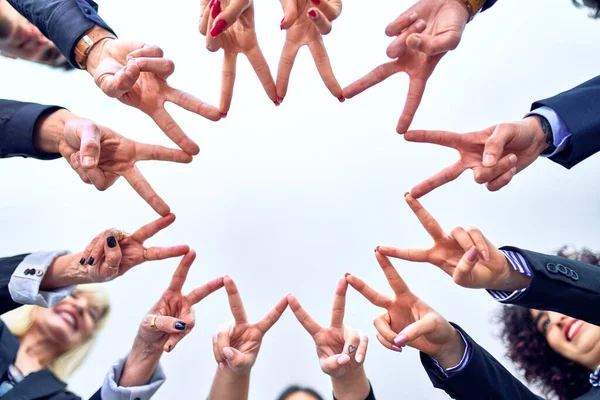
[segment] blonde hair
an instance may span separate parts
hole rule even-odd
[[[66,382],[73,373],[79,368],[86,358],[91,350],[95,341],[96,336],[103,328],[107,322],[110,308],[109,297],[105,289],[98,284],[90,284],[88,285],[81,285],[76,288],[74,292],[82,292],[91,293],[95,300],[95,304],[104,310],[96,324],[92,335],[78,347],[63,354],[51,363],[48,367],[59,379]],[[2,315],[1,318],[8,328],[16,337],[21,338],[29,331],[35,320],[35,313],[39,306],[25,305]]]

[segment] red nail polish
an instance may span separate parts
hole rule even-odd
[[[345,273],[345,277],[348,277],[350,274],[351,273]]]
[[[222,118],[226,118],[228,114],[226,111],[225,113],[221,113],[221,116]]]
[[[211,15],[214,20],[220,13],[221,11],[221,4],[220,0],[216,0],[212,9],[212,13]]]
[[[279,106],[280,104],[280,102],[276,100],[277,101],[273,101],[276,106]]]
[[[285,19],[284,17],[281,21],[280,25],[280,29],[283,30],[284,28],[283,26]]]
[[[345,97],[344,96],[340,96],[339,98],[338,96],[338,100],[343,103],[345,101]]]
[[[283,101],[284,99],[283,97],[279,97],[278,95],[277,100],[279,103],[280,105]]]
[[[379,251],[379,247],[381,246],[377,246],[374,251],[377,252]]]
[[[317,19],[317,14],[315,10],[310,10],[309,9],[308,14],[312,19]]]
[[[217,37],[220,34],[227,28],[227,23],[225,20],[221,19],[216,22],[216,23],[210,33],[213,38]]]
[[[214,4],[214,0],[211,0],[210,5],[209,3],[209,8],[212,8]]]
[[[313,4],[318,5],[320,4],[320,0],[311,0]]]

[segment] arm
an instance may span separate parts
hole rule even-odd
[[[363,367],[359,370],[357,370],[355,374],[341,377],[332,377],[331,379],[334,398],[336,400],[375,400],[374,394]]]
[[[230,369],[225,369],[217,368],[212,384],[208,398],[210,400],[235,400],[248,399],[250,380],[250,371],[245,371],[238,374]]]

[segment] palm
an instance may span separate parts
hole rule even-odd
[[[313,23],[308,15],[308,10],[315,5],[309,0],[298,0],[298,17],[294,23],[287,31],[287,40],[288,40],[300,46],[307,45],[314,41],[322,41],[322,35]]]
[[[430,0],[419,2],[408,11],[412,12],[416,12],[419,17],[425,21],[427,25],[422,34],[435,36],[444,35],[452,35],[460,40],[466,24],[465,15],[465,6],[455,0]],[[451,50],[449,47],[446,51]]]
[[[241,53],[245,54],[258,47],[257,35],[255,30],[254,9],[253,2],[240,16],[233,25],[216,38],[219,48],[236,53]]]
[[[194,314],[189,299],[178,291],[166,289],[161,298],[152,308],[149,312],[150,314],[166,316],[170,316],[179,320],[186,321],[194,320]],[[155,348],[162,349],[167,341],[171,339],[176,342],[180,341],[187,333],[168,333],[159,331],[149,326],[143,324],[140,328],[139,334],[142,340],[148,343],[152,343]]]
[[[234,328],[230,338],[230,345],[245,355],[245,364],[243,368],[248,371],[254,364],[258,355],[264,334],[255,324],[247,324],[237,325]]]
[[[323,328],[317,333],[313,337],[316,345],[317,355],[320,360],[325,360],[337,354],[343,353],[345,345],[344,328],[336,327],[326,327],[328,328]],[[323,372],[331,376],[337,377],[341,377],[358,369],[363,365],[355,362],[351,362],[346,364],[332,368],[323,362],[321,365]]]

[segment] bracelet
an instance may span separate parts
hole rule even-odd
[[[107,39],[116,39],[116,36],[112,33],[96,25],[87,31],[77,43],[74,50],[75,59],[79,67],[85,70],[88,56],[93,46]]]
[[[484,4],[486,0],[463,0],[463,1],[466,6],[468,10],[470,15],[470,19],[471,19],[482,9]]]

